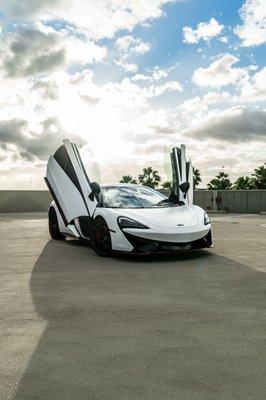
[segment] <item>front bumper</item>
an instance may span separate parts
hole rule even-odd
[[[181,251],[185,251],[199,249],[208,248],[212,247],[213,243],[212,238],[212,232],[211,227],[208,232],[203,237],[199,239],[186,242],[171,242],[149,239],[137,236],[127,232],[123,232],[125,236],[130,243],[134,249],[130,253],[136,254],[171,253],[176,253]]]

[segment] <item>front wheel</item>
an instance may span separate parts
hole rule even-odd
[[[49,220],[49,229],[50,235],[53,239],[58,240],[63,239],[63,236],[59,229],[59,226],[57,217],[55,209],[53,208],[54,207],[50,208],[48,216]]]
[[[105,221],[102,217],[97,217],[94,222],[92,227],[91,236],[91,243],[92,247],[98,255],[103,256],[110,256],[112,252],[112,248],[110,232],[106,222]]]

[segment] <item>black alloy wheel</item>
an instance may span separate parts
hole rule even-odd
[[[105,221],[102,217],[97,217],[94,222],[93,225],[91,233],[91,243],[92,247],[98,255],[103,256],[103,257],[110,256],[112,252],[112,248],[110,232],[108,227]]]
[[[53,239],[58,240],[63,239],[64,237],[60,231],[59,228],[58,221],[55,209],[52,206],[49,211],[49,216],[48,214],[49,222],[49,229],[50,235]]]

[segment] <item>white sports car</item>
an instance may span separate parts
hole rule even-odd
[[[65,140],[63,145],[49,158],[45,180],[54,200],[51,204],[48,213],[50,234],[53,239],[61,239],[67,236],[89,241],[96,252],[102,256],[107,256],[114,252],[136,254],[165,253],[212,247],[212,230],[209,218],[203,209],[193,204],[192,166],[190,162],[185,162],[185,147],[174,148],[171,156],[173,171],[174,190],[169,197],[151,188],[133,184],[117,184],[100,186],[94,182],[90,182],[75,144]]]

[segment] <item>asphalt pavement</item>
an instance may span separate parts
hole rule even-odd
[[[250,215],[213,215],[214,249],[169,256],[133,258],[127,257],[102,258],[96,255],[91,248],[72,241],[53,241],[48,237],[46,214],[0,214],[0,400],[143,400],[253,400],[266,399],[266,216]]]

